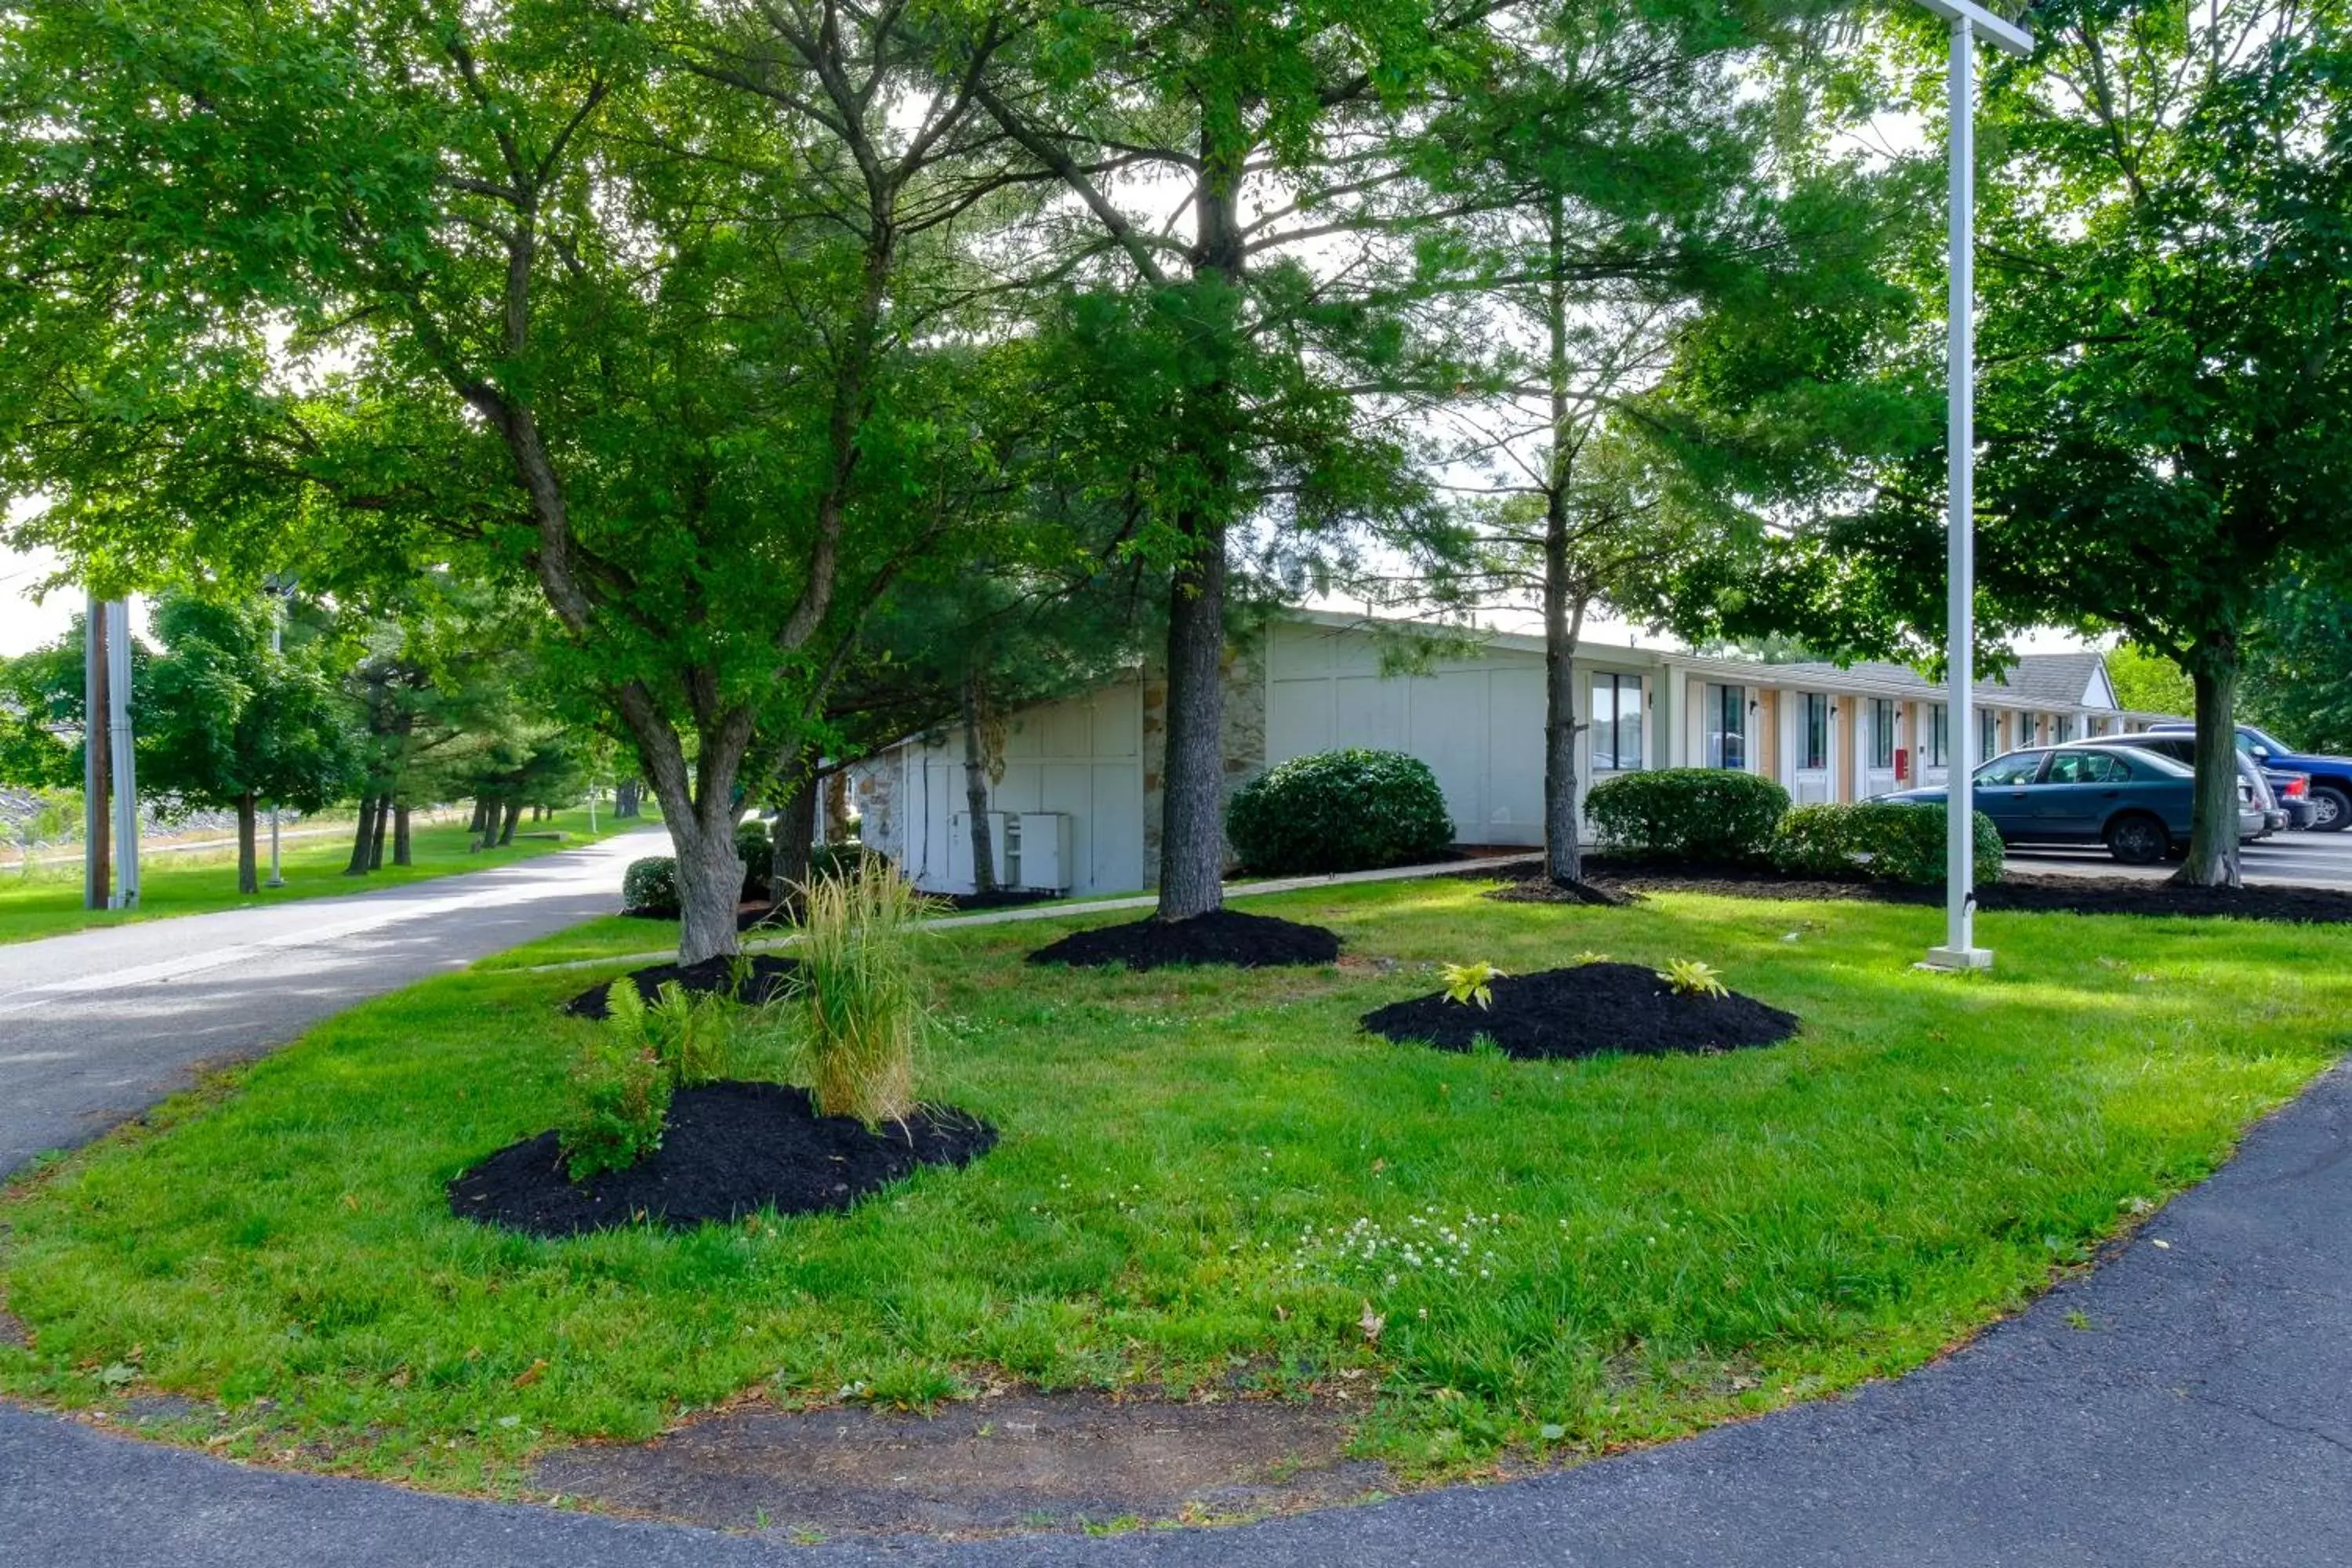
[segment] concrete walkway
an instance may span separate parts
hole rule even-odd
[[[680,1568],[691,1564],[1349,1564],[1352,1568],[1475,1562],[1482,1568],[2281,1568],[2352,1563],[2352,1071],[2339,1068],[2251,1138],[2232,1165],[2158,1216],[2120,1255],[1947,1361],[1904,1380],[1570,1472],[1482,1489],[1461,1489],[1234,1530],[950,1542],[845,1540],[818,1547],[420,1495],[358,1482],[247,1468],[0,1405],[0,1564],[68,1568],[305,1568],[345,1563],[447,1568]],[[87,957],[69,973],[0,973],[0,1128],[127,1107],[174,1073],[170,1041],[191,1030],[232,1054],[248,1053],[355,999],[604,907],[635,843],[622,840],[488,876],[580,869],[578,888],[500,898],[481,883],[436,885],[454,903],[362,928],[335,901],[269,911],[311,915],[310,932],[258,932],[200,953]],[[20,1120],[18,1096],[89,1060],[64,1036],[48,1068],[18,1059],[25,1021],[61,1005],[85,1008],[86,1027],[136,1024],[153,1056],[107,1061],[120,1081],[81,1087]],[[157,934],[221,918],[197,917],[87,935]],[[0,950],[0,965],[51,943]],[[129,998],[109,1012],[110,980]]]

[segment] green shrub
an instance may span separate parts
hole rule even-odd
[[[576,1182],[606,1171],[626,1169],[659,1147],[674,1086],[673,1076],[646,1036],[645,1022],[648,1011],[631,979],[615,980],[607,995],[611,1016],[584,1047],[572,1076],[574,1098],[570,1115],[559,1131],[559,1142],[570,1177]]]
[[[681,912],[675,862],[672,857],[649,857],[631,862],[625,871],[623,882],[624,910],[631,914],[658,918],[678,918]]]
[[[742,899],[753,900],[772,899],[771,879],[773,858],[773,841],[767,825],[760,820],[740,824],[736,828],[734,841],[736,852],[745,868]]]
[[[1444,854],[1454,838],[1453,822],[1442,791],[1427,764],[1402,753],[1352,748],[1310,754],[1282,763],[1247,784],[1234,795],[1227,813],[1227,833],[1233,847],[1251,871],[1268,874],[1350,871],[1433,859]]]
[[[794,1047],[821,1113],[856,1117],[869,1126],[902,1118],[911,1110],[915,1056],[929,1018],[917,987],[913,947],[925,902],[908,881],[879,858],[866,862],[859,876],[817,876],[808,888],[792,1004],[795,1026]]]
[[[1946,880],[1947,809],[1942,804],[1866,802],[1848,805],[1828,804],[1797,807],[1785,814],[1775,832],[1771,858],[1778,868],[1796,875],[1832,875],[1859,872],[1877,879],[1916,885],[1934,885]],[[1979,883],[1998,882],[2003,871],[2003,847],[1992,821],[1980,812],[1975,815],[1975,880]]]
[[[1664,859],[1741,861],[1764,858],[1772,845],[1774,828],[1790,804],[1787,791],[1769,779],[1733,770],[1681,768],[1624,773],[1600,783],[1588,793],[1586,807],[1603,846],[1612,850]]]

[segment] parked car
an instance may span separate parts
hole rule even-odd
[[[2095,742],[2013,751],[1980,765],[1974,774],[1974,805],[1993,822],[2006,844],[2104,843],[2116,859],[2133,864],[2155,863],[2168,857],[2190,837],[2193,805],[2193,769],[2157,752]],[[2250,784],[2240,779],[2241,836],[2260,831],[2263,819]],[[1942,788],[1896,792],[1878,798],[1903,804],[1943,804],[1948,796]]]
[[[2282,829],[2303,829],[2311,827],[2315,813],[2308,794],[2309,776],[2258,763],[2249,752],[2241,751],[2237,758],[2241,777],[2255,786],[2256,801],[2274,821],[2259,837]],[[2105,737],[2098,744],[2136,747],[2158,752],[2193,768],[2195,747],[2193,735],[2171,731]]]
[[[2257,727],[2242,724],[2237,727],[2238,747],[2263,766],[2306,774],[2310,779],[2308,793],[2315,809],[2313,829],[2319,831],[2341,831],[2352,825],[2352,758],[2296,752]],[[2194,733],[2194,724],[2170,721],[2151,726],[2150,733]]]

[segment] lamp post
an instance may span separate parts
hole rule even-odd
[[[1972,711],[1973,598],[1973,366],[1974,43],[1980,37],[2015,56],[2030,56],[2034,46],[2029,33],[1969,0],[1918,0],[1951,24],[1948,113],[1949,131],[1948,411],[1948,732],[1958,740],[1957,750],[1948,747],[1948,925],[1946,944],[1929,950],[1926,962],[1932,967],[1959,970],[1990,968],[1993,954],[1975,945],[1973,936],[1973,769],[1977,763]]]

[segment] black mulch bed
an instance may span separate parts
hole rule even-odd
[[[1979,909],[1998,911],[2194,917],[2222,916],[2272,922],[2352,923],[2352,891],[2266,885],[2233,889],[2178,887],[2161,879],[2012,872],[1998,883],[1979,885]],[[1659,863],[1591,855],[1582,862],[1588,886],[1623,897],[1652,891],[1685,891],[1738,897],[1796,900],[1858,900],[1941,907],[1946,900],[1942,885],[1913,886],[1872,880],[1858,875],[1793,877],[1765,868],[1729,863]],[[1486,896],[1505,901],[1590,901],[1552,895],[1537,861],[1524,860],[1448,874],[1464,880],[1509,880]]]
[[[719,955],[685,967],[670,963],[633,971],[627,976],[648,1004],[656,999],[662,984],[674,981],[688,993],[725,992],[732,983],[733,972],[730,959]],[[751,974],[738,1000],[755,1005],[782,998],[799,966],[794,960],[761,954],[750,957]],[[609,1016],[607,995],[611,983],[609,979],[577,994],[562,1005],[564,1013],[583,1018],[603,1019]]]
[[[681,1090],[673,1099],[661,1147],[636,1165],[576,1184],[568,1179],[554,1131],[507,1147],[448,1183],[446,1194],[454,1215],[546,1237],[568,1237],[646,1220],[681,1229],[708,1221],[730,1222],[766,1207],[786,1215],[838,1210],[928,1164],[963,1165],[992,1147],[999,1134],[992,1125],[951,1108],[922,1107],[906,1121],[869,1131],[854,1119],[819,1116],[805,1089],[770,1082],[728,1081]]]
[[[1684,1052],[1709,1054],[1776,1043],[1796,1033],[1798,1018],[1735,992],[1721,998],[1677,995],[1652,970],[1629,963],[1595,963],[1494,980],[1491,1007],[1453,1001],[1443,992],[1390,1005],[1362,1016],[1361,1027],[1389,1038],[1465,1051],[1482,1035],[1510,1057],[1525,1059],[1578,1058],[1610,1052],[1647,1055]]]
[[[1325,964],[1336,961],[1341,945],[1336,933],[1325,928],[1223,909],[1178,921],[1152,920],[1076,931],[1027,955],[1029,963],[1103,966],[1120,963],[1132,971],[1178,964],[1225,964],[1244,967]]]

